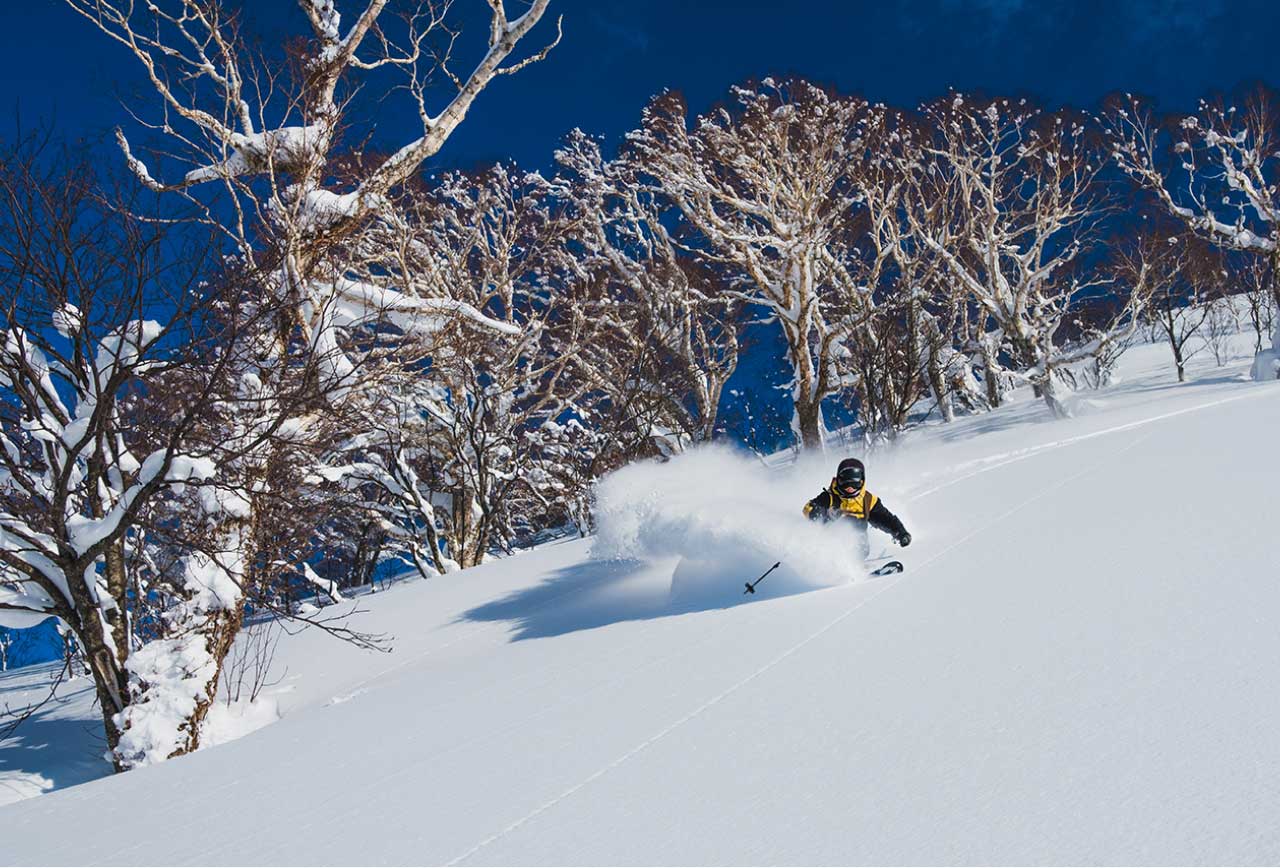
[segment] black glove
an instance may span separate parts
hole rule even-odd
[[[895,537],[895,542],[900,546],[905,548],[910,545],[912,538],[910,534],[904,530]]]
[[[807,516],[810,521],[820,521],[826,523],[829,519],[829,513],[827,509],[822,507],[815,507],[808,512]]]

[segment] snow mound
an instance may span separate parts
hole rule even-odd
[[[1268,381],[1280,378],[1280,349],[1263,350],[1257,354],[1250,373],[1251,379],[1259,381]]]
[[[255,700],[230,703],[219,701],[210,708],[202,732],[202,741],[204,748],[228,743],[258,730],[280,719],[279,703],[272,697],[260,697]]]
[[[597,489],[598,531],[591,553],[596,560],[624,559],[653,562],[666,558],[681,558],[672,578],[672,601],[700,602],[724,596],[726,605],[743,594],[745,582],[755,580],[777,561],[783,565],[760,586],[759,596],[778,596],[846,583],[866,576],[865,567],[856,560],[852,531],[847,527],[818,525],[804,518],[801,507],[823,487],[831,468],[806,461],[781,470],[767,468],[755,457],[716,445],[688,451],[666,462],[652,461],[629,465],[608,476]]]

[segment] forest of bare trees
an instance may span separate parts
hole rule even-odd
[[[424,173],[484,90],[548,56],[560,33],[543,0],[510,14],[503,0],[487,2],[488,37],[478,56],[461,56],[451,3],[370,1],[340,16],[331,1],[302,0],[299,38],[268,52],[226,4],[206,0],[64,0],[144,74],[151,90],[122,110],[112,161],[91,160],[38,136],[4,144],[0,169],[0,289],[3,293],[0,426],[0,624],[17,629],[57,617],[94,678],[109,749],[120,770],[193,750],[247,612],[277,613],[375,648],[356,620],[297,609],[302,595],[342,603],[342,592],[400,565],[426,577],[475,566],[555,529],[591,530],[591,485],[613,468],[721,438],[744,405],[728,388],[755,347],[777,341],[786,362],[791,444],[822,450],[832,407],[854,408],[854,433],[868,442],[890,440],[914,424],[992,410],[1025,385],[1056,415],[1068,413],[1065,391],[1104,384],[1117,355],[1140,333],[1167,341],[1180,379],[1190,347],[1212,337],[1215,301],[1238,296],[1257,337],[1255,378],[1280,375],[1280,121],[1268,90],[1168,118],[1134,97],[1115,98],[1098,114],[1037,106],[1025,99],[951,93],[920,107],[889,107],[798,79],[748,81],[699,114],[674,92],[654,97],[637,128],[613,144],[573,130],[539,172],[504,163],[472,172]],[[369,104],[421,121],[412,138],[375,146]]]

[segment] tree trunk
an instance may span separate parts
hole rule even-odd
[[[361,569],[360,584],[372,586],[377,568],[381,558],[381,554],[386,542],[387,534],[379,529],[372,530],[373,538],[368,545],[366,556]]]
[[[1000,367],[998,359],[999,348],[992,345],[992,341],[985,335],[980,335],[975,340],[979,350],[983,366],[983,380],[988,404],[991,409],[999,408],[1002,403],[1002,392],[999,375]]]
[[[259,510],[251,503],[248,514],[225,518],[221,531],[222,539],[228,541],[221,546],[228,560],[224,567],[239,590],[232,606],[191,612],[192,625],[203,638],[205,649],[214,665],[213,674],[203,687],[197,699],[194,711],[179,728],[186,736],[170,756],[178,756],[197,750],[200,745],[201,726],[216,698],[223,665],[243,624],[246,589],[255,585],[260,577],[255,575],[259,558]],[[250,483],[247,487],[251,490],[255,487]]]
[[[1273,254],[1270,274],[1272,299],[1277,318],[1276,330],[1274,337],[1274,349],[1280,352],[1280,243],[1278,243]]]
[[[116,603],[116,608],[111,614],[112,637],[118,654],[121,658],[127,657],[130,647],[131,633],[126,602],[128,581],[124,550],[124,540],[120,539],[106,549],[104,560],[104,578],[108,593]]]
[[[998,374],[994,359],[984,347],[982,355],[983,359],[984,373],[983,378],[988,404],[993,409],[1000,407],[1002,402],[1002,397],[998,379]]]
[[[1280,381],[1280,244],[1278,244],[1272,257],[1270,277],[1271,277],[1271,294],[1275,319],[1270,350],[1262,350],[1256,354],[1252,374],[1257,380],[1266,378],[1274,371],[1274,378]]]
[[[816,371],[804,323],[784,323],[785,332],[795,380],[793,391],[794,409],[792,423],[793,433],[798,439],[803,450],[815,449],[821,451],[825,443],[823,418],[821,408],[822,397],[819,380],[820,372]]]
[[[798,396],[795,400],[793,423],[793,430],[799,438],[802,448],[806,450],[814,449],[821,451],[824,447],[824,426],[820,400]]]
[[[222,512],[215,530],[211,550],[191,555],[187,563],[189,595],[175,604],[166,615],[168,634],[149,643],[147,648],[159,654],[149,661],[140,650],[130,657],[129,675],[135,692],[128,698],[122,712],[123,724],[111,751],[117,768],[131,768],[194,751],[200,747],[201,726],[216,698],[224,662],[242,626],[247,590],[262,583],[256,572],[260,558],[259,511],[251,500],[245,513]],[[191,710],[175,729],[169,730],[166,707],[194,700]],[[165,655],[183,662],[178,673],[153,663]],[[207,664],[209,674],[203,683],[191,684],[194,672],[203,673]],[[224,575],[212,582],[204,576]],[[251,490],[255,487],[250,480],[244,487]]]
[[[935,401],[945,423],[954,422],[955,412],[950,392],[947,386],[941,360],[941,340],[936,328],[930,337],[928,345],[928,354],[926,364],[926,376]]]
[[[710,381],[705,393],[705,404],[700,399],[698,408],[700,419],[700,429],[698,433],[701,442],[708,443],[712,441],[718,416],[718,410],[724,382],[721,378],[709,378]]]
[[[186,732],[185,742],[170,756],[177,756],[192,752],[199,748],[201,726],[216,698],[223,665],[243,624],[244,607],[242,603],[233,609],[219,611],[210,614],[206,627],[203,631],[208,653],[215,662],[215,670],[197,702],[195,710],[180,728]]]
[[[473,509],[474,495],[470,490],[460,487],[454,491],[451,505],[452,517],[450,532],[448,536],[449,557],[457,561],[460,568],[465,569],[478,565],[484,549],[478,549],[477,537],[479,531],[473,519]],[[477,557],[477,551],[482,553]]]
[[[1042,381],[1034,384],[1038,394],[1044,401],[1055,418],[1066,418],[1070,415],[1063,404],[1058,400],[1051,370],[1048,370]]]
[[[115,718],[127,707],[130,701],[129,683],[123,662],[129,648],[117,649],[112,633],[112,625],[108,623],[98,604],[91,599],[84,581],[69,581],[71,595],[75,601],[73,610],[64,612],[60,616],[70,631],[85,657],[85,661],[93,680],[109,749],[113,752],[120,739],[122,731]],[[79,562],[73,562],[63,567],[63,574],[68,577],[85,575],[87,566]],[[117,762],[116,772],[125,768]]]
[[[114,769],[118,772],[126,770],[114,753],[123,733],[115,717],[127,707],[129,700],[129,688],[127,675],[117,662],[115,655],[108,646],[103,636],[92,629],[86,630],[77,628],[72,630],[86,657],[86,662],[92,675],[99,707],[102,716],[108,749],[112,756]]]

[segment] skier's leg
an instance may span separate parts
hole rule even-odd
[[[868,559],[870,552],[870,547],[868,531],[866,525],[859,525],[856,530],[855,539],[855,554],[860,562],[864,562]]]

